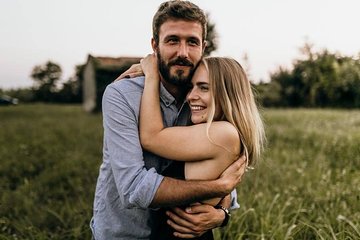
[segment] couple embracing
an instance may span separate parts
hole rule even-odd
[[[96,187],[94,203],[94,214],[91,223],[94,239],[180,239],[184,238],[201,239],[213,239],[212,229],[226,225],[230,217],[229,209],[238,208],[235,187],[240,181],[246,167],[251,166],[260,156],[264,139],[264,132],[262,123],[249,82],[243,69],[238,62],[230,58],[204,57],[206,29],[206,18],[202,10],[192,2],[175,0],[162,3],[153,18],[153,37],[151,42],[154,53],[147,56],[140,63],[125,73],[126,78],[108,85],[103,97],[103,121],[104,127],[103,158]]]

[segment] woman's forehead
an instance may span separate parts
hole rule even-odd
[[[208,83],[209,81],[208,77],[208,73],[204,64],[202,63],[200,63],[196,70],[194,75],[192,79],[193,84],[194,83],[199,81],[204,82],[204,81]]]

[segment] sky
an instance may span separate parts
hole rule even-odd
[[[141,57],[151,52],[151,25],[153,16],[162,1],[155,0],[0,0],[0,89],[28,87],[34,83],[30,76],[34,66],[43,64],[50,60],[60,65],[63,71],[62,79],[66,80],[74,75],[75,66],[86,62],[88,55],[116,57],[127,56]],[[360,51],[360,13],[360,0],[235,0],[192,0],[197,5],[210,15],[210,21],[215,23],[218,36],[219,48],[211,55],[233,57],[245,66],[251,79],[256,82],[269,80],[270,73],[276,71],[280,66],[290,68],[294,59],[301,58],[299,49],[307,41],[313,43],[315,50],[325,49],[355,57]],[[249,61],[243,61],[246,54]]]

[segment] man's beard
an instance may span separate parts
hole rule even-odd
[[[175,60],[171,61],[167,64],[166,63],[162,58],[159,51],[157,51],[158,64],[158,68],[161,75],[164,80],[165,81],[176,86],[183,87],[188,87],[188,86],[191,82],[192,77],[196,69],[198,64],[196,66],[188,60],[184,58],[179,57]],[[170,72],[170,68],[174,65],[189,66],[190,70],[188,76],[185,76],[185,71],[183,70],[177,70],[173,76]]]

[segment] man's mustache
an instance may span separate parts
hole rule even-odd
[[[182,58],[178,58],[174,60],[168,63],[170,64],[167,65],[171,66],[175,65],[186,66],[194,67],[193,62],[192,64],[189,60]]]

